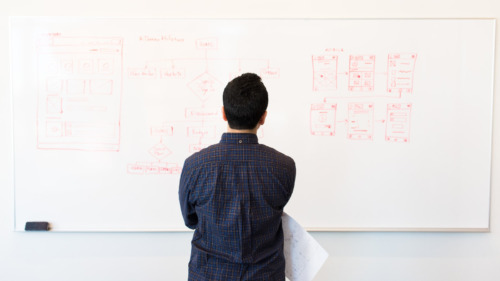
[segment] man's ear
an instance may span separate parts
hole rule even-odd
[[[227,119],[223,105],[221,109],[222,113],[222,117],[224,121],[227,121]]]
[[[260,125],[264,125],[266,117],[267,117],[267,112],[266,110],[260,119],[259,122]]]

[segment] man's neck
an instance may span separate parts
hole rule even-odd
[[[242,133],[257,134],[258,126],[256,128],[252,129],[245,129],[241,130],[237,129],[233,129],[228,126],[227,129],[227,133]]]

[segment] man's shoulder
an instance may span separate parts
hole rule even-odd
[[[263,144],[258,144],[249,149],[248,147],[244,149],[245,153],[238,152],[238,149],[230,148],[229,146],[219,143],[204,148],[199,151],[194,153],[185,160],[185,167],[200,167],[205,165],[208,163],[223,161],[225,165],[235,160],[240,162],[243,154],[247,154],[247,157],[242,157],[247,161],[260,161],[279,166],[296,167],[293,158],[274,148]]]
[[[263,151],[263,155],[267,156],[266,157],[274,162],[276,162],[281,165],[291,166],[295,167],[295,162],[293,158],[282,152],[272,147],[262,144],[260,144],[260,146]]]
[[[264,144],[260,144],[263,150],[264,149],[266,153],[270,153],[269,154],[274,156],[279,157],[285,158],[293,161],[292,157],[291,157],[275,148],[270,146],[268,146]]]

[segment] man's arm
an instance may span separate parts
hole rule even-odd
[[[287,202],[289,201],[292,195],[294,189],[296,176],[296,167],[295,163],[293,159],[291,159],[289,167],[288,185],[289,191]]]
[[[182,170],[179,188],[179,198],[182,215],[186,226],[191,229],[195,229],[198,223],[198,218],[196,212],[195,205],[190,202],[191,182],[192,176],[190,171],[186,167],[186,162]]]

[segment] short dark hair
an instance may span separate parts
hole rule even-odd
[[[261,79],[257,74],[251,73],[245,73],[229,82],[225,88],[223,94],[223,103],[224,109],[228,122],[230,128],[235,129],[252,129],[256,127],[260,119],[266,111],[268,104],[268,93]]]

